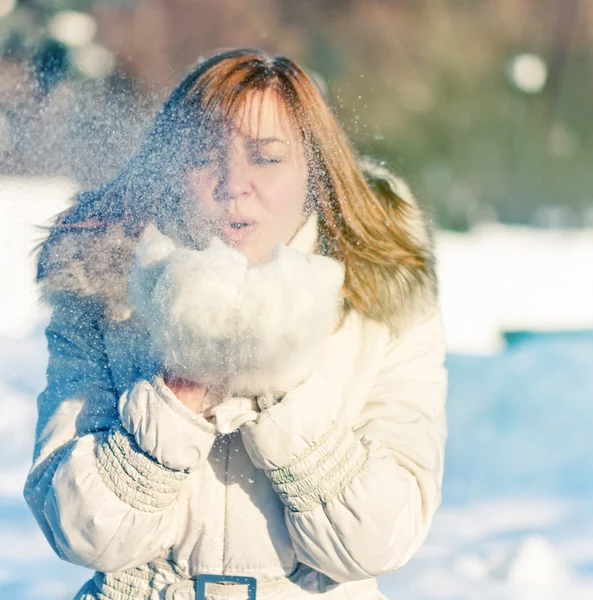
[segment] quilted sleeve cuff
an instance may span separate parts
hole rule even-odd
[[[335,422],[333,428],[299,457],[283,467],[264,471],[284,504],[294,511],[302,512],[313,509],[318,505],[324,503],[342,491],[352,480],[361,469],[367,457],[368,450],[349,428],[340,420]]]
[[[349,425],[344,415],[340,391],[315,370],[309,378],[297,387],[286,393],[283,399],[262,411],[255,422],[245,423],[241,428],[244,445],[254,465],[265,472],[282,501],[294,511],[307,511],[327,501],[346,487],[361,469],[369,451],[365,441],[358,438]]]
[[[134,438],[123,427],[119,422],[111,428],[105,440],[97,445],[97,462],[99,472],[105,484],[119,499],[140,511],[147,512],[157,512],[165,510],[175,499],[178,491],[184,479],[188,476],[187,472],[170,469],[160,464],[143,452],[137,445]]]

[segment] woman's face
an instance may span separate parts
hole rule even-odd
[[[272,90],[261,93],[254,93],[249,96],[243,111],[239,111],[239,118],[233,123],[228,136],[214,141],[213,146],[187,174],[188,194],[184,203],[184,215],[191,236],[201,248],[215,235],[247,256],[250,265],[267,261],[273,248],[279,243],[288,243],[304,219],[308,176],[304,147],[299,135],[292,127],[284,106]]]

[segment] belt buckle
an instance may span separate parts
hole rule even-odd
[[[255,577],[245,576],[219,575],[213,574],[201,574],[197,576],[196,583],[196,600],[206,600],[205,591],[206,582],[216,583],[217,582],[234,582],[238,584],[248,585],[248,600],[256,600],[256,585],[257,581]]]

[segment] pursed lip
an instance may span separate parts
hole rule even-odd
[[[243,218],[241,217],[229,216],[222,224],[222,232],[226,241],[235,244],[242,241],[247,237],[253,233],[259,223],[252,219]]]

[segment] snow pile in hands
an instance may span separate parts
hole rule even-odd
[[[232,393],[259,393],[287,390],[301,382],[312,370],[318,345],[337,325],[344,273],[343,265],[327,257],[299,252],[281,245],[277,246],[270,261],[262,265],[249,266],[245,257],[215,237],[204,251],[179,248],[153,226],[148,226],[138,246],[130,283],[130,300],[139,317],[146,325],[167,369],[175,375]]]

